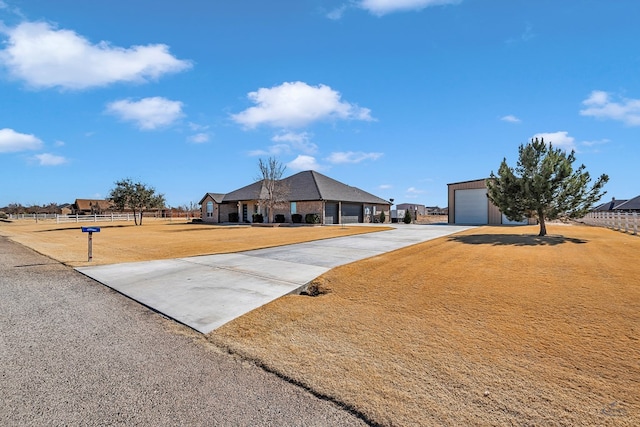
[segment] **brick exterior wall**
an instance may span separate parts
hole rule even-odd
[[[213,223],[218,222],[218,217],[221,223],[229,222],[229,213],[238,213],[238,208],[236,203],[224,203],[220,205],[214,204],[214,217],[206,217],[206,204],[211,199],[207,198],[203,202],[201,209],[203,221]],[[323,201],[298,201],[296,204],[296,212],[302,216],[302,221],[304,224],[306,214],[318,214],[322,224],[324,220]],[[363,208],[369,208],[372,213],[375,206],[375,216],[372,214],[363,216],[364,223],[374,223],[379,222],[380,213],[385,212],[385,223],[391,223],[390,205],[379,204],[381,205],[364,205]],[[285,218],[285,223],[292,223],[290,204],[274,209],[274,219],[276,214],[282,214]],[[248,220],[251,221],[254,210],[254,203],[248,201]],[[238,218],[242,223],[242,217]],[[265,222],[268,220],[265,215]],[[330,203],[338,203],[336,202],[327,202]]]
[[[224,203],[220,205],[220,221],[223,222],[229,222],[229,213],[236,212],[237,214],[238,210],[237,206],[235,203],[231,204],[224,204]]]
[[[302,216],[302,221],[304,224],[304,219],[306,214],[313,213],[317,213],[322,219],[322,207],[323,205],[321,201],[300,201],[296,203],[296,212]],[[276,214],[283,214],[285,217],[285,222],[289,223],[292,222],[291,215],[291,208],[289,204],[288,206],[274,209],[274,219]]]

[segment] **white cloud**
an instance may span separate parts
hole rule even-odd
[[[409,187],[409,188],[405,190],[405,193],[403,197],[407,199],[416,199],[420,198],[424,191],[416,188],[414,187]]]
[[[106,110],[107,112],[116,116],[123,120],[136,123],[139,128],[143,130],[152,130],[170,125],[183,116],[182,109],[182,102],[169,100],[162,97],[153,97],[149,98],[144,98],[139,101],[124,100],[120,100],[109,103]]]
[[[360,0],[359,7],[364,9],[375,15],[380,16],[390,13],[396,12],[416,10],[421,10],[428,7],[460,3],[463,0]]]
[[[286,147],[293,150],[300,151],[306,154],[313,154],[317,152],[318,146],[310,140],[312,136],[309,132],[294,133],[296,132],[283,132],[272,137],[272,141],[287,144],[279,144],[276,146]]]
[[[54,146],[59,147],[61,147],[65,145],[65,142],[60,140],[56,140],[54,143]]]
[[[189,122],[188,125],[191,130],[195,132],[201,132],[205,131],[209,129],[209,126],[207,125],[201,125],[193,122]]]
[[[299,133],[284,131],[275,135],[270,139],[277,143],[272,145],[265,150],[256,150],[248,152],[250,156],[260,156],[265,155],[276,156],[284,154],[289,154],[293,152],[301,152],[307,155],[310,155],[316,153],[318,149],[317,145],[311,141],[312,134],[305,132]]]
[[[307,170],[314,170],[318,171],[323,169],[317,162],[313,156],[303,155],[298,155],[297,157],[286,165],[290,169],[298,171]]]
[[[587,147],[591,147],[600,145],[607,144],[611,142],[611,140],[607,139],[600,139],[602,140],[586,141],[582,141],[581,144],[587,146]]]
[[[292,152],[289,146],[285,144],[276,144],[269,146],[266,150],[261,149],[253,150],[248,152],[248,156],[266,156],[264,155],[273,156],[278,156],[284,154],[288,154]]]
[[[521,121],[519,118],[513,115],[508,115],[501,117],[500,120],[511,123],[520,123]]]
[[[15,28],[3,30],[9,37],[6,48],[0,52],[0,60],[14,77],[21,79],[34,88],[42,88],[59,87],[65,89],[83,89],[111,84],[117,82],[145,82],[151,79],[157,79],[163,74],[182,71],[191,67],[191,62],[178,59],[169,53],[169,47],[163,44],[154,44],[125,48],[113,46],[104,41],[95,44],[71,30],[57,29],[48,23],[40,22],[25,22]]]
[[[335,20],[340,20],[342,17],[347,7],[346,5],[343,5],[331,11],[326,15],[328,19]]]
[[[547,133],[538,133],[533,135],[532,139],[538,138],[538,139],[542,138],[547,144],[551,143],[555,148],[561,148],[567,151],[574,150],[576,149],[575,139],[567,134],[569,133],[565,131],[557,131],[559,132]]]
[[[584,116],[589,116],[602,119],[608,119],[620,121],[630,126],[640,126],[640,99],[622,99],[618,102],[614,102],[611,98],[610,94],[604,91],[593,91],[588,98],[581,103],[587,108],[580,110],[580,114]]]
[[[381,157],[384,153],[379,153],[373,152],[369,153],[359,152],[354,152],[351,151],[347,152],[334,152],[326,159],[331,163],[335,164],[352,163],[359,163],[365,160],[376,160]]]
[[[536,37],[536,35],[533,31],[533,27],[531,24],[527,23],[524,31],[517,37],[506,40],[507,45],[508,44],[514,44],[522,42],[527,42],[531,40]]]
[[[377,187],[381,190],[387,190],[392,188],[392,185],[388,184],[382,184]]]
[[[36,150],[41,148],[43,144],[40,139],[31,134],[22,134],[8,128],[0,129],[0,153],[7,152],[16,152],[28,150]]]
[[[41,166],[55,166],[63,164],[67,162],[67,159],[61,156],[54,155],[49,153],[39,154],[33,157],[38,161]]]
[[[188,138],[190,142],[197,143],[197,144],[201,143],[205,143],[209,141],[210,139],[210,135],[206,133],[200,133],[193,135]]]
[[[346,120],[359,120],[372,121],[370,110],[341,100],[341,94],[325,85],[311,86],[303,82],[287,82],[271,88],[262,88],[248,94],[248,98],[256,105],[231,116],[234,121],[248,128],[254,128],[260,125],[266,125],[283,128],[302,127],[316,121],[341,119]]]

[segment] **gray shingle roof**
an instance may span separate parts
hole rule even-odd
[[[303,171],[283,179],[281,182],[289,188],[289,201],[311,201],[318,200],[363,203],[380,204],[390,204],[390,202],[355,187],[349,186],[315,171]],[[224,202],[234,202],[246,200],[257,200],[264,196],[265,190],[263,186],[263,181],[259,181],[226,194],[223,199]]]
[[[636,197],[626,201],[623,203],[621,203],[613,208],[615,210],[640,210],[640,196]]]
[[[623,203],[627,202],[627,200],[621,199],[620,200],[616,199],[613,199],[610,201],[602,204],[593,209],[594,212],[603,212],[610,211],[618,206]]]
[[[260,199],[260,195],[264,194],[265,190],[262,181],[258,181],[251,184],[241,188],[233,191],[224,195],[223,202],[233,202],[251,200],[256,200]]]
[[[205,195],[199,202],[199,203],[201,206],[204,201],[204,199],[208,196],[210,196],[217,204],[221,203],[225,195],[226,194],[220,193],[206,193]]]

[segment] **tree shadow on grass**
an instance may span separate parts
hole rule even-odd
[[[471,235],[467,235],[449,236],[450,241],[476,245],[507,246],[554,246],[567,243],[578,244],[583,244],[589,242],[586,240],[567,237],[559,235],[549,235],[542,237],[535,235],[494,234],[475,234]]]

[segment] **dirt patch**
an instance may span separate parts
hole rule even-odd
[[[373,232],[388,229],[384,227],[340,226],[306,227],[276,227],[218,226],[146,219],[143,226],[135,226],[131,223],[117,223],[57,224],[52,221],[41,221],[37,223],[29,221],[15,221],[10,224],[0,224],[0,234],[32,248],[41,253],[71,266],[81,266],[143,261],[236,252],[343,236]],[[81,233],[81,226],[100,226],[102,231],[93,234],[93,262],[87,262],[88,254],[87,233]]]
[[[209,335],[209,339],[329,398],[345,403],[377,424],[390,425],[640,425],[640,262],[640,237],[604,229],[579,226],[549,226],[550,237],[538,238],[534,227],[485,227],[428,242],[334,269],[317,280],[318,289],[331,290],[314,298],[289,295],[223,326]]]

